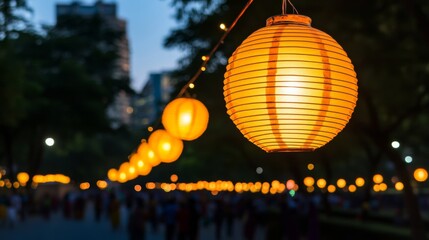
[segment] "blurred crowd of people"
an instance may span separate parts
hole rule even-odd
[[[115,189],[106,190],[82,191],[78,190],[67,192],[62,198],[48,193],[43,193],[37,198],[24,194],[12,193],[0,195],[0,227],[13,227],[20,221],[25,221],[27,215],[41,216],[48,222],[53,214],[61,215],[64,219],[81,220],[90,217],[97,222],[107,219],[110,223],[112,231],[126,230],[130,240],[145,239],[148,231],[157,232],[162,232],[166,240],[175,239],[199,239],[201,228],[211,228],[216,239],[233,239],[233,236],[241,236],[245,239],[256,239],[258,230],[268,239],[299,239],[303,236],[307,236],[307,239],[319,239],[320,234],[317,213],[318,199],[298,194],[293,197],[287,194],[279,195],[268,195],[225,193],[214,195],[208,192],[198,192],[188,193],[176,191],[168,193],[161,191],[138,192]]]

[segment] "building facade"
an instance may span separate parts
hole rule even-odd
[[[128,81],[130,77],[130,60],[129,41],[127,35],[126,21],[117,17],[117,5],[114,3],[105,3],[102,1],[97,1],[92,5],[83,4],[79,1],[74,1],[68,4],[56,4],[56,12],[57,24],[61,19],[61,17],[71,15],[85,17],[100,16],[106,27],[117,31],[123,33],[118,42],[116,43],[118,47],[118,53],[119,57],[115,65],[116,65],[113,73],[113,78],[118,79],[118,81],[124,80]],[[116,128],[122,125],[129,125],[131,121],[131,114],[133,111],[130,105],[131,100],[129,94],[124,91],[120,91],[115,97],[114,103],[108,107],[107,114],[111,122],[111,127]]]
[[[133,99],[132,104],[133,104],[132,125],[141,128],[157,124],[161,118],[163,109],[169,103],[171,99],[171,95],[173,92],[177,83],[177,81],[167,72],[160,72],[158,73],[151,73],[148,80],[140,93]]]

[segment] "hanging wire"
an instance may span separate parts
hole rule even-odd
[[[227,28],[225,32],[214,47],[210,52],[209,54],[205,56],[205,60],[203,62],[201,66],[192,78],[184,85],[179,93],[176,98],[182,97],[184,95],[190,84],[194,83],[201,74],[203,72],[206,70],[208,62],[220,46],[224,41],[227,36],[230,32],[235,26],[239,20],[252,3],[253,1],[254,0],[249,0],[238,16],[236,18],[230,26],[231,27]]]
[[[282,14],[285,15],[287,14],[287,6],[288,2],[292,7],[293,11],[293,13],[299,14],[297,10],[294,6],[290,0],[283,0],[282,7]]]

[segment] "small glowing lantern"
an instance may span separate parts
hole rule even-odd
[[[315,181],[313,177],[308,176],[304,178],[303,182],[305,186],[310,187],[308,186],[313,186]]]
[[[428,172],[423,168],[417,168],[414,172],[414,176],[415,180],[419,182],[423,182],[427,180],[428,176]]]
[[[208,124],[209,114],[207,109],[204,104],[197,100],[192,98],[177,98],[169,103],[165,108],[162,115],[162,123],[166,130],[172,135],[177,138],[188,141],[196,139],[202,135],[206,129]]]
[[[21,172],[17,174],[17,180],[20,182],[18,183],[25,184],[29,181],[29,174],[25,172]]]
[[[378,184],[382,183],[384,179],[382,175],[380,174],[375,174],[373,177],[373,182],[377,184]]]
[[[161,161],[160,160],[156,155],[147,142],[143,140],[139,147],[138,148],[137,153],[142,157],[144,161],[151,165],[153,167],[154,167],[160,164]]]
[[[344,188],[346,185],[346,180],[341,178],[337,180],[337,184],[338,188]]]
[[[118,171],[116,169],[112,168],[110,170],[109,168],[107,175],[109,180],[112,181],[117,181],[118,179]]]
[[[318,179],[317,182],[317,186],[322,189],[325,188],[327,183],[325,179],[321,178],[322,179]]]
[[[331,37],[327,34],[310,26],[311,20],[308,16],[292,14],[271,17],[267,21],[267,26],[258,30],[252,34],[238,47],[230,58],[226,70],[224,84],[224,96],[228,113],[236,126],[247,139],[267,152],[312,151],[324,145],[333,139],[347,124],[354,110],[357,99],[357,80],[353,65],[342,47]]]
[[[183,141],[173,136],[166,131],[162,129],[158,129],[151,134],[149,138],[149,146],[154,150],[156,154],[162,162],[169,163],[176,161],[180,156],[183,150]]]
[[[138,154],[134,153],[130,158],[130,165],[134,167],[138,175],[145,176],[147,175],[151,172],[152,168],[153,167]]]

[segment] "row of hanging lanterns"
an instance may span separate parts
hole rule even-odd
[[[283,15],[270,17],[266,22],[266,26],[252,33],[235,51],[229,59],[224,76],[224,97],[228,114],[241,133],[250,141],[267,152],[313,151],[331,141],[347,124],[355,108],[357,99],[357,78],[351,61],[344,50],[331,36],[311,26],[311,21],[309,17],[297,14],[285,14],[286,0],[283,0]],[[183,151],[183,140],[188,141],[195,140],[206,130],[208,122],[208,112],[204,105],[196,99],[181,97],[173,100],[165,107],[162,117],[162,123],[165,129],[159,129],[151,134],[147,143],[143,141],[136,152],[130,157],[130,161],[121,165],[118,172],[108,171],[120,181],[142,175],[146,175],[161,162],[168,163],[176,161]]]
[[[107,174],[110,181],[117,181],[122,183],[134,179],[139,176],[146,176],[151,172],[152,168],[157,166],[161,163],[171,163],[177,160],[180,156],[184,148],[183,140],[189,141],[194,140],[201,136],[207,128],[209,115],[205,105],[196,99],[183,97],[175,99],[166,106],[163,112],[162,121],[165,129],[159,129],[151,133],[147,141],[143,139],[136,152],[132,153],[128,161],[121,164],[118,170],[114,169],[110,169]]]

